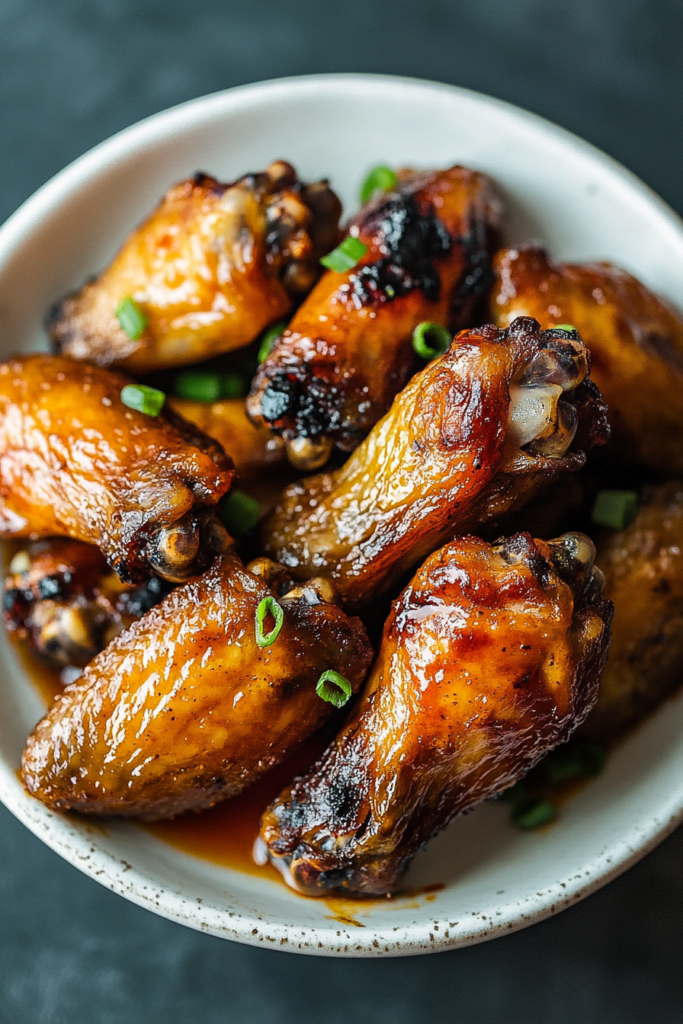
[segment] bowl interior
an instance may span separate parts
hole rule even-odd
[[[140,123],[87,154],[37,193],[0,232],[0,356],[47,346],[41,324],[50,304],[106,264],[131,228],[148,212],[171,183],[202,169],[228,180],[281,156],[293,162],[303,177],[328,176],[352,213],[361,179],[372,164],[429,167],[461,162],[486,172],[496,180],[508,206],[507,241],[541,240],[559,258],[614,260],[673,302],[683,307],[683,228],[673,213],[638,181],[598,151],[548,123],[495,100],[451,87],[384,77],[348,75],[292,79],[234,90],[190,103]],[[508,824],[506,807],[490,802],[454,824],[418,856],[407,881],[412,893],[386,902],[317,901],[298,897],[276,881],[224,868],[181,852],[134,825],[120,822],[101,826],[52,813],[25,795],[15,775],[25,737],[43,711],[43,702],[3,637],[0,685],[0,796],[15,814],[64,857],[112,889],[160,914],[221,936],[310,953],[358,955],[406,954],[478,941],[538,920],[583,896],[635,861],[676,825],[683,809],[683,701],[672,699],[615,750],[604,773],[568,802],[559,821],[547,830],[523,835]]]

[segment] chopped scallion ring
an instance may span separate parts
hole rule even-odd
[[[368,247],[356,237],[350,235],[341,242],[339,246],[320,259],[320,263],[328,269],[338,273],[344,273],[356,266],[359,261],[368,251]]]
[[[147,318],[139,306],[132,297],[128,296],[121,300],[115,311],[115,314],[122,329],[127,336],[132,340],[138,340],[144,332],[148,324]]]
[[[622,530],[632,523],[638,513],[638,495],[636,491],[608,490],[601,490],[597,495],[591,516],[592,522],[596,524],[618,530]]]
[[[223,500],[218,509],[219,516],[229,533],[234,537],[240,537],[251,529],[259,519],[260,513],[260,506],[257,501],[239,489],[233,489]]]
[[[146,385],[132,384],[124,386],[120,395],[122,403],[130,408],[154,417],[158,416],[161,412],[165,402],[166,396],[164,392]]]
[[[207,403],[215,402],[222,394],[222,381],[218,374],[207,371],[196,370],[198,371],[185,371],[177,375],[175,379],[175,394],[185,399]]]
[[[606,756],[604,747],[598,743],[588,740],[580,739],[572,741],[553,750],[539,765],[539,770],[542,770],[544,781],[551,785],[566,782],[574,779],[599,775],[604,765]]]
[[[449,348],[452,338],[450,332],[444,327],[434,322],[425,321],[416,326],[412,335],[412,342],[413,348],[418,355],[427,360],[431,360],[445,353]]]
[[[281,630],[284,620],[284,612],[273,596],[267,596],[261,600],[257,608],[255,618],[255,636],[257,645],[262,648],[271,646],[276,640]],[[275,623],[272,629],[268,633],[264,633],[263,628],[266,619],[269,615],[273,618]]]
[[[576,327],[571,324],[564,323],[562,324],[554,325],[553,330],[560,330],[578,332]]]
[[[265,361],[272,349],[276,340],[282,335],[287,326],[286,321],[281,321],[268,328],[263,334],[260,342],[257,359],[259,364]]]
[[[514,808],[512,812],[512,819],[520,828],[529,829],[535,829],[556,819],[557,814],[555,806],[548,800],[531,798],[525,801],[520,801]]]
[[[371,200],[376,193],[381,192],[387,192],[395,186],[397,181],[397,174],[390,168],[383,165],[378,165],[371,169],[362,184],[360,191],[360,203],[365,204]]]
[[[241,374],[237,373],[226,373],[221,376],[221,397],[230,398],[236,398],[243,397],[247,394],[247,389],[245,377]]]
[[[316,693],[323,700],[332,704],[338,708],[344,706],[350,698],[352,694],[352,687],[349,681],[339,673],[333,670],[327,670],[320,677],[316,687]]]

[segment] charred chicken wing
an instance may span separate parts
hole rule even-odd
[[[242,790],[320,726],[334,708],[317,695],[316,686],[322,673],[333,668],[357,691],[369,667],[372,652],[360,621],[349,618],[332,602],[329,583],[313,581],[276,599],[268,584],[282,575],[282,569],[261,559],[250,572],[229,552],[204,575],[180,587],[117,638],[85,670],[80,680],[66,688],[29,738],[21,764],[26,789],[52,808],[159,819],[187,810],[205,808]],[[266,600],[269,610],[258,633],[257,612]],[[274,633],[277,638],[267,646],[259,645]],[[270,611],[282,616],[280,630]]]
[[[64,536],[98,546],[111,566],[129,583],[155,572],[173,581],[189,578],[212,548],[224,545],[224,532],[210,510],[229,489],[234,471],[230,460],[217,443],[170,410],[154,417],[124,406],[120,391],[129,381],[117,374],[59,357],[32,355],[0,365],[0,535],[6,538]]]
[[[536,321],[520,317],[506,332],[491,326],[460,333],[444,356],[433,361],[404,388],[388,413],[340,470],[311,477],[289,487],[266,525],[266,547],[272,557],[286,565],[299,579],[315,574],[333,578],[347,608],[362,608],[418,561],[454,535],[498,521],[560,475],[583,467],[587,448],[607,438],[604,405],[587,375],[587,353],[576,332],[540,331]]]
[[[614,619],[610,652],[595,707],[582,727],[583,733],[600,738],[613,735],[634,722],[683,682],[683,483],[671,481],[652,491],[634,522],[623,531],[609,531],[598,543],[598,559],[606,580],[604,593],[614,604]]]
[[[475,300],[491,282],[490,257],[501,209],[487,177],[462,167],[431,173],[401,172],[396,188],[363,208],[351,225],[350,234],[368,249],[355,267],[344,273],[328,271],[305,301],[260,368],[247,406],[254,422],[267,424],[286,438],[290,459],[302,470],[318,468],[326,461],[335,442],[344,451],[352,450],[386,411],[414,367],[411,333],[420,321],[431,321],[457,329],[468,325]]]
[[[202,173],[171,188],[153,214],[131,235],[107,270],[77,293],[64,299],[52,312],[48,327],[58,350],[70,357],[106,366],[117,364],[134,373],[194,362],[248,344],[270,323],[289,313],[297,301],[310,290],[320,274],[319,258],[336,245],[341,205],[325,181],[304,185],[289,164],[279,160],[260,174],[249,174],[228,185]],[[124,299],[133,299],[143,316],[139,328],[126,334],[115,313]]]
[[[475,537],[461,537],[430,557],[392,607],[376,664],[351,719],[308,776],[295,781],[265,812],[255,853],[261,861],[269,856],[293,886],[311,896],[335,889],[367,896],[393,892],[416,851],[456,815],[510,786],[549,750],[566,739],[586,715],[595,698],[609,639],[610,605],[599,598],[600,574],[593,573],[594,546],[583,534],[569,534],[551,542],[535,541],[527,534],[519,534],[494,547]]]
[[[496,323],[505,328],[518,316],[534,316],[544,328],[567,322],[578,329],[591,354],[592,377],[606,399],[613,433],[612,451],[625,461],[635,461],[664,476],[683,472],[683,319],[627,272],[607,263],[567,264],[552,260],[543,249],[536,247],[502,250],[495,259],[497,282],[491,302]]]

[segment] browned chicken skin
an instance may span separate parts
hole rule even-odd
[[[334,668],[358,690],[373,655],[360,620],[349,619],[329,600],[329,584],[312,582],[277,599],[284,613],[281,631],[270,647],[256,645],[255,614],[263,598],[275,596],[267,581],[282,575],[282,569],[263,559],[253,567],[261,576],[244,568],[233,554],[227,554],[204,575],[180,587],[108,646],[85,670],[80,680],[66,688],[29,738],[21,764],[26,789],[52,808],[157,819],[208,806],[237,793],[273,766],[328,718],[334,707],[317,696],[316,685],[323,671]]]
[[[190,576],[210,550],[224,546],[224,532],[210,510],[230,487],[234,472],[231,461],[218,444],[169,409],[156,418],[126,407],[121,400],[121,390],[129,381],[117,374],[59,357],[32,355],[0,365],[0,535],[6,538],[64,536],[98,546],[109,563],[126,582],[144,578],[152,570],[174,581]]]
[[[265,527],[265,550],[300,579],[314,574],[333,578],[347,608],[360,609],[451,536],[497,522],[561,474],[582,468],[587,448],[604,441],[607,435],[603,403],[587,375],[586,352],[577,334],[563,331],[540,332],[535,320],[519,319],[505,332],[490,326],[460,333],[444,356],[431,362],[397,397],[390,411],[340,470],[311,477],[289,487]]]
[[[124,583],[109,567],[98,548],[62,537],[34,543],[16,553],[12,559],[5,582],[4,607],[6,628],[23,639],[43,659],[56,666],[83,667],[113,639],[165,596],[170,586],[155,576],[138,585]]]
[[[604,593],[614,604],[612,642],[596,705],[581,728],[584,734],[600,738],[612,736],[638,720],[683,682],[683,483],[674,480],[653,490],[633,523],[622,531],[606,531],[598,543],[598,559],[606,580]]]
[[[501,209],[486,176],[457,166],[444,171],[427,173],[401,172],[397,188],[365,206],[351,224],[351,233],[369,248],[355,268],[343,274],[328,271],[301,307],[257,373],[247,407],[254,422],[267,424],[286,438],[291,460],[302,470],[319,468],[327,459],[334,443],[346,451],[352,450],[386,411],[416,364],[410,336],[417,323],[431,320],[454,330],[466,326],[477,298],[491,282],[490,257]]]
[[[495,259],[497,282],[492,299],[493,319],[504,328],[518,316],[533,316],[544,328],[567,322],[577,328],[591,353],[591,373],[608,406],[613,435],[610,451],[625,461],[636,461],[662,475],[683,472],[683,319],[627,272],[607,263],[567,264],[551,259],[543,248],[533,246],[502,250]]]
[[[608,646],[611,605],[599,598],[600,574],[592,572],[594,545],[581,534],[569,534],[551,542],[535,541],[527,534],[519,534],[494,547],[475,537],[460,537],[430,557],[392,607],[376,664],[351,719],[312,771],[292,785],[265,812],[255,853],[260,862],[269,857],[295,887],[312,896],[332,889],[368,896],[394,892],[414,853],[456,815],[510,786],[549,750],[566,739],[584,717],[594,701]]]
[[[324,181],[303,185],[289,163],[277,160],[262,173],[247,175],[228,185],[202,173],[173,187],[148,219],[133,232],[106,271],[75,294],[64,299],[52,312],[48,326],[54,343],[64,355],[105,366],[117,364],[135,373],[195,362],[248,344],[270,323],[289,313],[297,301],[310,290],[320,274],[319,260],[338,240],[341,203]],[[132,297],[148,321],[141,338],[130,339],[114,315],[122,299]]]

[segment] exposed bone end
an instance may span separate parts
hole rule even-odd
[[[45,600],[37,604],[32,612],[31,622],[33,642],[38,654],[52,662],[62,666],[69,665],[84,667],[94,658],[101,648],[94,619],[87,608],[80,608],[74,605]]]
[[[592,540],[584,534],[577,532],[568,532],[558,538],[547,542],[553,567],[557,573],[572,589],[576,598],[589,603],[600,599],[606,578],[599,568],[595,566],[596,549]]]
[[[295,468],[303,472],[321,468],[328,460],[332,452],[334,442],[329,437],[318,437],[314,438],[304,437],[298,437],[286,442],[287,455],[290,462]]]
[[[330,604],[339,604],[338,591],[331,580],[320,577],[315,577],[300,585],[292,588],[283,596],[282,601],[303,600],[310,605],[315,605],[323,603]]]
[[[288,573],[287,568],[279,563],[265,556],[261,556],[253,560],[246,565],[246,569],[254,575],[262,579],[266,585],[272,588]]]
[[[213,511],[203,510],[190,513],[168,527],[162,529],[149,540],[147,547],[147,560],[155,573],[173,583],[183,582],[207,568],[213,558],[228,551],[232,544],[232,539]]]

